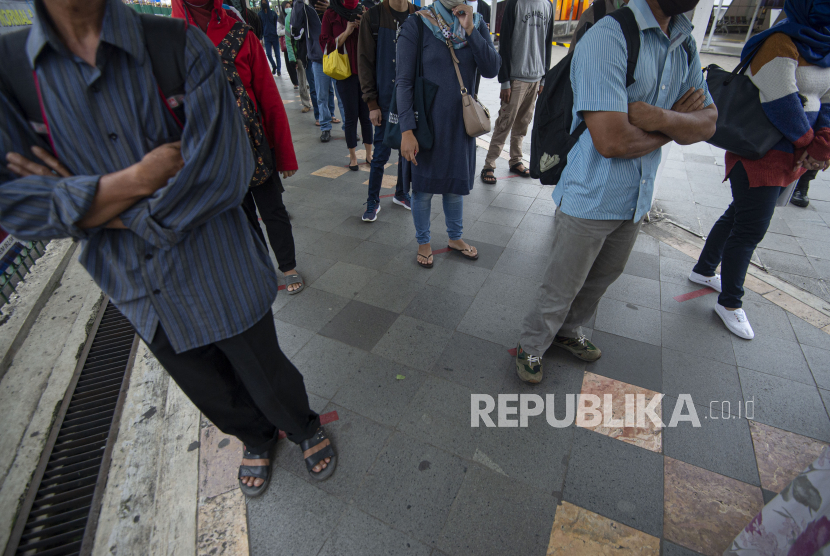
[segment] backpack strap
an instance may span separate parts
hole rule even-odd
[[[369,10],[369,15],[370,25],[372,36],[376,44],[378,39],[380,26],[380,9],[382,9],[382,4],[378,4]]]
[[[156,16],[151,14],[139,14],[144,34],[146,48],[149,55],[154,75],[166,106],[181,127],[184,127],[185,117],[183,102],[185,92],[186,70],[185,58],[187,22],[182,19]]]
[[[627,53],[626,87],[631,86],[635,81],[634,75],[639,55],[640,47],[640,31],[633,12],[630,8],[624,7],[607,14],[607,15],[617,21],[620,26],[626,41]]]
[[[606,0],[596,0],[590,5],[593,8],[594,24],[607,14]]]
[[[37,91],[31,66],[26,51],[26,45],[29,34],[29,28],[22,29],[0,35],[0,57],[4,62],[0,66],[0,86],[11,103],[16,104],[19,110],[37,133],[47,134],[46,128],[40,108]]]

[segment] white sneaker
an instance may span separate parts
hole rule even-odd
[[[743,309],[738,309],[731,311],[719,304],[716,304],[715,311],[730,331],[739,337],[745,339],[750,340],[754,338],[754,333],[749,323],[746,315]]]
[[[706,277],[695,272],[691,271],[689,278],[690,281],[706,286],[718,292],[722,292],[721,275],[717,274],[711,277]]]

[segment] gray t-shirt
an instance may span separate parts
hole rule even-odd
[[[546,48],[545,42],[549,23],[552,17],[553,5],[549,0],[519,0],[516,7],[516,18],[512,35],[510,76],[510,80],[516,80],[528,82],[537,82],[543,78],[547,70],[545,66]]]

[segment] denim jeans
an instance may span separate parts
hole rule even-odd
[[[280,73],[281,69],[280,45],[279,40],[273,40],[266,38],[263,41],[263,45],[269,62],[272,68],[276,67],[277,72]]]
[[[322,63],[316,62],[312,62],[319,112],[319,117],[320,127],[321,131],[330,131],[332,124],[331,120],[334,115],[334,90],[333,79],[324,73]]]
[[[383,144],[387,115],[385,112],[382,117],[382,125],[374,129],[374,147],[369,180],[369,186],[367,203],[378,203],[384,172],[384,168],[390,157],[391,153],[391,149]],[[398,175],[395,194],[395,197],[402,200],[408,197],[408,186],[405,190],[402,177],[402,159],[399,154],[398,159]]]
[[[749,180],[743,164],[738,162],[729,175],[733,197],[733,201],[717,222],[713,225],[697,263],[694,268],[695,272],[704,276],[714,276],[717,265],[721,263],[722,291],[717,302],[725,308],[742,308],[743,285],[752,254],[758,244],[764,237],[770,223],[778,197],[782,191],[782,187],[772,186],[749,187]]]
[[[412,212],[416,233],[416,238],[419,245],[430,243],[431,202],[433,193],[413,192],[411,203]],[[443,195],[443,207],[447,229],[450,240],[457,240],[462,237],[463,223],[463,196],[449,193]]]

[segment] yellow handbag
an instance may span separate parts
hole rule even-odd
[[[323,61],[323,70],[325,74],[337,80],[342,80],[346,79],[352,75],[349,59],[348,55],[344,52],[342,55],[337,49],[333,52],[324,54]]]

